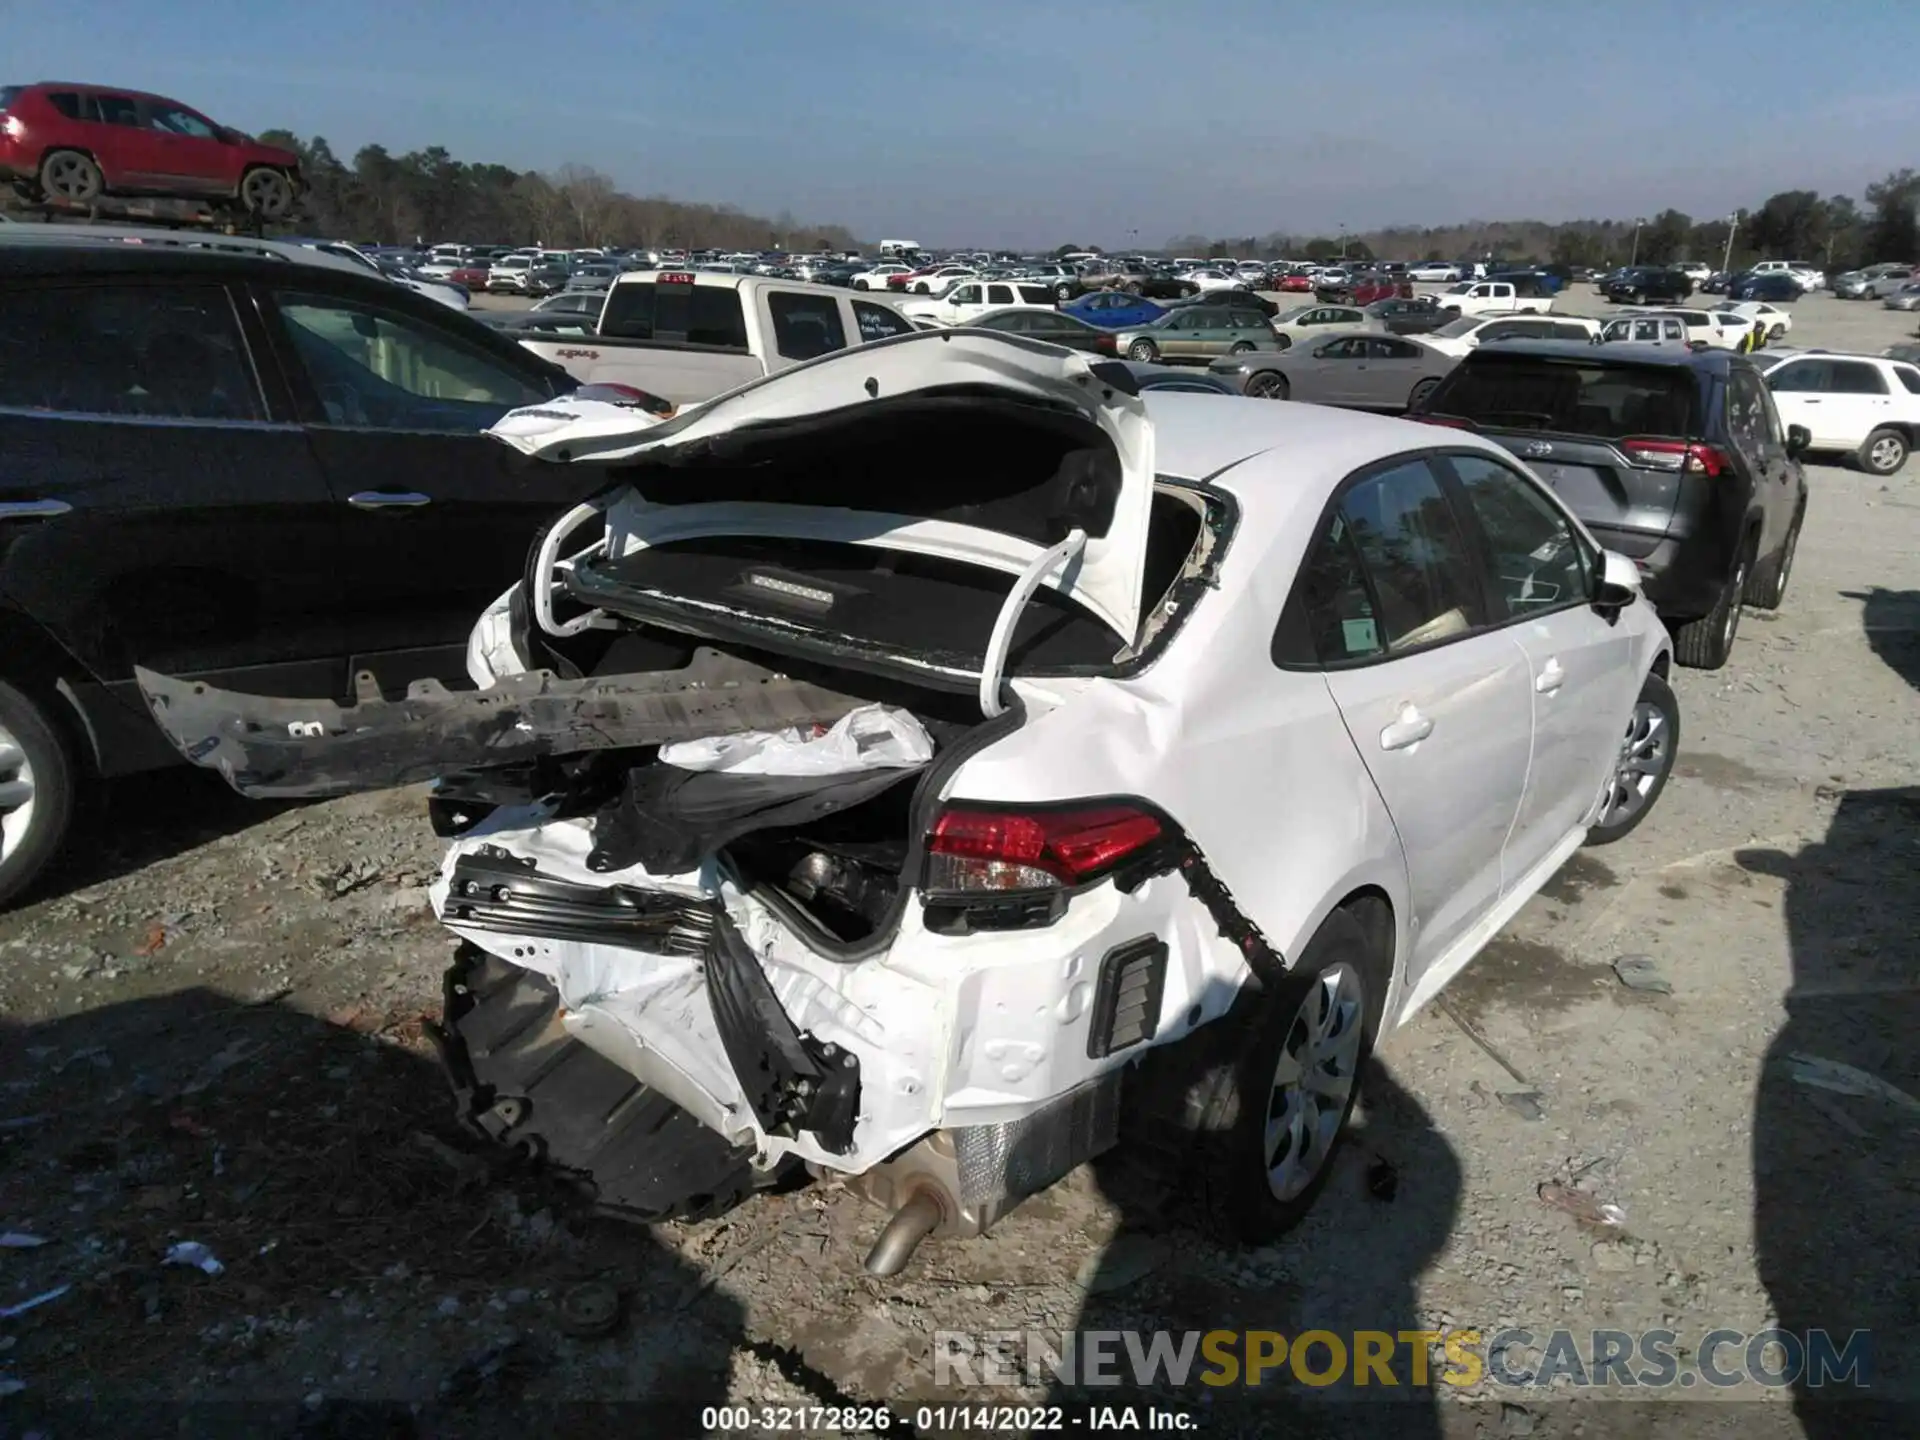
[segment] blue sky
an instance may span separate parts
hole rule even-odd
[[[302,0],[3,0],[5,81],[87,79],[168,93],[238,127],[324,135],[343,156],[372,141],[399,152],[439,142],[461,158],[548,170],[572,161],[602,169],[626,189],[848,224],[864,238],[909,237],[928,243],[1156,245],[1174,234],[1330,233],[1395,223],[1648,214],[1671,204],[1701,219],[1793,187],[1852,193],[1896,166],[1920,163],[1920,7],[1861,0],[1613,0],[1586,7],[1535,0],[1371,0],[1305,5],[1286,0],[943,0],[657,3],[646,0]]]

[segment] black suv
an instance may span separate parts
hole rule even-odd
[[[1599,285],[1600,292],[1616,303],[1639,304],[1654,301],[1680,302],[1689,298],[1695,289],[1692,279],[1681,270],[1654,266],[1634,266],[1612,273]]]
[[[24,889],[60,847],[84,784],[179,760],[146,709],[132,671],[136,663],[237,689],[350,701],[362,672],[390,692],[426,676],[465,685],[465,640],[478,615],[521,575],[531,540],[551,518],[595,488],[593,475],[535,465],[480,432],[507,411],[575,389],[571,377],[473,318],[365,272],[289,257],[295,246],[187,248],[165,234],[138,246],[76,236],[71,243],[0,243],[0,703],[0,903]]]
[[[1647,598],[1670,624],[1679,663],[1712,670],[1728,659],[1744,604],[1772,610],[1783,602],[1808,492],[1799,458],[1811,439],[1800,425],[1784,430],[1761,374],[1745,357],[1719,350],[1665,351],[1646,346],[1514,341],[1472,350],[1411,417],[1473,429],[1521,456],[1585,523],[1601,545],[1634,560]]]

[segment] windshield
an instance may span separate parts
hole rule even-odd
[[[1696,433],[1695,387],[1691,371],[1675,366],[1609,364],[1542,356],[1510,355],[1481,350],[1444,380],[1428,404],[1428,413],[1463,418],[1485,427],[1612,439],[1636,436],[1687,438]]]
[[[1449,288],[1445,293],[1450,294],[1465,294],[1469,292],[1472,287],[1471,282],[1462,282]]]

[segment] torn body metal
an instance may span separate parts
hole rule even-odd
[[[224,691],[136,667],[136,677],[163,732],[191,762],[220,772],[240,793],[254,797],[326,797],[403,786],[464,769],[509,765],[588,751],[650,746],[693,737],[832,723],[867,702],[703,647],[682,670],[569,680],[544,671],[503,679],[485,690],[451,692],[433,680],[416,682],[403,699],[385,700],[363,680],[358,704],[343,707],[328,701],[271,698]]]

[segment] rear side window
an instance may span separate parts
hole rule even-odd
[[[773,324],[776,351],[786,359],[809,360],[845,348],[847,342],[836,299],[832,296],[780,291],[768,292],[767,301]]]
[[[1016,287],[1021,303],[1034,304],[1052,304],[1054,298],[1051,290],[1042,285],[1023,284]]]
[[[99,120],[109,124],[139,128],[141,124],[138,104],[130,97],[99,92],[91,98]]]
[[[852,305],[862,341],[869,341],[912,332],[913,327],[904,317],[887,307],[864,301],[854,300]]]
[[[732,285],[703,285],[648,281],[613,286],[602,318],[601,333],[608,337],[696,345],[747,353],[749,346],[739,291]]]
[[[1015,303],[1014,292],[1011,286],[1003,284],[994,284],[986,286],[986,303],[994,305],[1010,305]]]
[[[1488,427],[1615,439],[1631,436],[1688,437],[1696,431],[1696,389],[1691,370],[1676,366],[1590,363],[1586,361],[1477,352],[1453,371],[1428,403],[1427,412],[1460,417]]]
[[[1904,388],[1911,393],[1920,394],[1920,371],[1909,367],[1896,366],[1893,371],[1899,378]]]
[[[0,293],[0,406],[29,411],[162,419],[248,421],[261,419],[263,410],[254,375],[225,290],[217,286],[45,287]]]
[[[1885,394],[1889,391],[1884,378],[1877,366],[1857,361],[1833,361],[1831,365],[1830,389],[1833,393],[1854,394]]]
[[[48,92],[45,96],[46,101],[54,110],[67,119],[78,120],[82,118],[82,97],[73,92]]]
[[[1363,479],[1347,490],[1300,577],[1317,651],[1323,663],[1336,664],[1407,652],[1466,633],[1484,622],[1470,553],[1456,517],[1429,465],[1417,459]]]
[[[1550,327],[1551,338],[1555,340],[1581,342],[1589,342],[1592,334],[1583,327],[1569,324],[1555,324]]]

